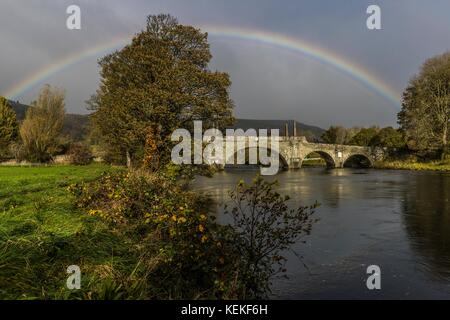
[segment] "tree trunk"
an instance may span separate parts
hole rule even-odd
[[[442,149],[441,160],[445,160],[446,157],[449,150],[448,149],[448,125],[445,125],[443,130],[442,139]]]
[[[126,155],[127,161],[127,167],[130,168],[132,167],[132,162],[130,153],[127,149]]]

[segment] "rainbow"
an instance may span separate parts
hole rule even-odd
[[[400,94],[391,88],[391,87],[362,67],[350,62],[342,57],[332,52],[297,38],[292,37],[281,34],[266,31],[220,26],[205,26],[200,29],[207,31],[210,36],[250,41],[291,51],[330,67],[358,82],[371,91],[385,98],[397,108],[400,108]],[[34,72],[6,91],[4,95],[10,99],[15,100],[25,93],[43,82],[50,77],[73,66],[78,63],[87,59],[94,58],[98,58],[102,55],[125,46],[131,40],[131,36],[127,35],[113,39],[113,40],[70,55],[63,58]]]

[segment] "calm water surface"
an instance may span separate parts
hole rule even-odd
[[[307,238],[307,243],[295,245],[295,250],[303,257],[302,262],[294,254],[288,254],[287,266],[289,279],[276,278],[273,283],[274,298],[287,299],[367,298],[450,299],[450,174],[443,173],[396,171],[341,169],[328,171],[321,168],[284,172],[272,178],[279,181],[281,193],[291,195],[291,205],[308,205],[317,200],[321,205],[317,211],[320,221],[314,226],[312,235]],[[220,205],[228,201],[228,192],[240,179],[251,180],[258,171],[229,170],[218,174],[212,178],[197,178],[195,188],[208,192]],[[378,265],[381,269],[381,291],[369,291],[366,286],[366,270],[368,265]],[[222,214],[223,207],[218,205],[217,210],[222,222],[228,221]]]

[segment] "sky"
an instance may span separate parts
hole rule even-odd
[[[117,44],[117,39],[127,39],[144,28],[148,14],[169,13],[178,18],[180,23],[195,26],[206,32],[210,31],[209,40],[213,57],[210,68],[229,73],[233,84],[229,93],[236,104],[235,117],[259,119],[294,119],[301,122],[326,128],[331,125],[358,126],[395,126],[401,100],[401,94],[411,77],[419,71],[422,63],[430,57],[450,50],[450,0],[344,0],[178,0],[0,0],[0,94],[30,104],[44,84],[60,87],[66,91],[66,108],[69,113],[88,113],[85,102],[99,87],[99,71],[97,60],[112,50],[105,43]],[[369,30],[366,25],[368,5],[377,4],[381,9],[382,30]],[[347,71],[347,65],[352,65],[391,92],[395,99],[390,99],[374,88],[371,81],[365,83]],[[81,8],[81,30],[67,30],[67,7],[74,4]],[[326,60],[279,44],[286,38],[326,53]],[[245,37],[229,37],[213,30],[239,30]],[[254,40],[255,33],[270,35],[271,42]],[[345,66],[329,63],[329,57],[338,57],[340,61],[346,61]],[[109,48],[102,51],[94,48]],[[69,61],[77,63],[64,64]]]

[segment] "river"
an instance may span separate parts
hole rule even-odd
[[[450,299],[450,173],[350,169],[326,170],[322,168],[309,168],[295,171],[287,171],[271,178],[279,181],[279,192],[291,196],[290,206],[313,204],[317,200],[321,205],[315,214],[321,220],[315,224],[306,244],[299,243],[294,246],[295,251],[303,257],[301,261],[294,255],[288,253],[287,272],[288,279],[275,278],[273,282],[273,298],[280,299]],[[225,223],[222,204],[228,201],[228,191],[241,179],[250,180],[258,172],[251,170],[229,170],[217,174],[212,178],[199,177],[195,182],[195,188],[209,193],[218,203],[217,212],[221,220]],[[381,267],[381,290],[368,290],[366,285],[367,269],[371,264]]]

